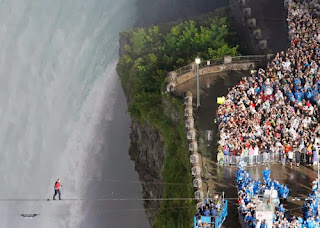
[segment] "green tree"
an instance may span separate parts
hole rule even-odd
[[[144,28],[140,28],[132,32],[131,39],[130,39],[132,54],[136,56],[138,56],[142,54],[144,50],[144,47],[147,41],[146,36],[147,35],[145,30]]]

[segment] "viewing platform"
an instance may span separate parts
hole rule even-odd
[[[236,71],[240,71],[256,69],[257,67],[265,65],[273,56],[272,54],[268,55],[261,55],[239,56],[226,56],[222,58],[203,61],[199,63],[199,77],[212,74],[223,72]],[[175,92],[179,85],[183,84],[188,81],[196,78],[196,67],[197,65],[194,61],[193,63],[168,73],[167,78],[167,92]]]

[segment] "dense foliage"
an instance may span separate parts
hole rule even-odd
[[[236,55],[238,46],[232,47],[226,42],[227,37],[230,35],[225,18],[211,18],[209,22],[206,20],[203,24],[192,21],[183,22],[173,26],[169,29],[156,26],[148,28],[140,28],[120,34],[126,42],[123,54],[119,61],[117,69],[119,74],[124,88],[130,98],[129,111],[132,117],[142,121],[148,121],[151,125],[159,130],[166,142],[167,152],[166,159],[164,167],[163,176],[166,183],[185,183],[185,185],[178,185],[166,184],[165,189],[165,197],[172,198],[181,198],[193,197],[192,180],[190,172],[190,167],[187,142],[184,127],[184,120],[176,125],[172,122],[171,118],[164,113],[165,108],[164,104],[170,101],[181,114],[181,119],[183,119],[183,106],[181,101],[170,97],[162,92],[165,79],[168,72],[188,64],[198,55],[203,59],[211,59],[221,57],[225,55]],[[161,206],[153,225],[155,227],[190,227],[192,223],[194,208],[194,201],[164,201]]]

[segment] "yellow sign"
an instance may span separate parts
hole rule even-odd
[[[217,104],[224,104],[225,102],[225,97],[217,97]]]

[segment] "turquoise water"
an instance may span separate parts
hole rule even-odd
[[[31,1],[15,0],[1,0],[0,5],[0,156],[0,180],[1,186],[0,199],[30,199],[51,198],[53,193],[53,185],[56,178],[61,177],[63,198],[94,199],[97,195],[101,198],[119,193],[123,186],[117,186],[106,179],[138,180],[128,154],[130,121],[126,113],[125,99],[115,69],[118,56],[118,32],[133,26],[135,18],[135,0],[93,0],[89,1],[81,0],[74,1],[70,0],[35,0]],[[1,227],[116,227],[124,222],[117,221],[116,215],[109,216],[110,209],[98,214],[108,203],[102,206],[93,200],[89,201],[66,201],[60,202],[14,202],[0,202],[0,211]],[[147,226],[142,203],[136,203],[128,206],[139,209],[141,213],[136,213],[128,223],[137,222],[140,227]],[[141,198],[141,185],[132,185],[120,197],[126,197],[130,194]],[[21,213],[40,213],[40,216],[30,220],[17,216]]]

